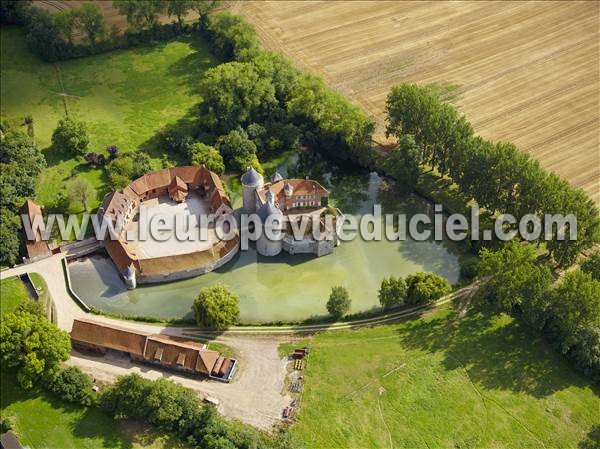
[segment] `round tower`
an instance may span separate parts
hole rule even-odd
[[[278,254],[282,251],[282,243],[281,234],[283,227],[283,214],[279,208],[275,205],[273,193],[269,190],[265,193],[265,203],[261,206],[257,212],[262,224],[263,228],[260,236],[256,242],[256,249],[259,254],[265,256],[274,256]],[[271,239],[267,236],[267,232],[276,238]],[[266,222],[272,216],[275,220]]]
[[[132,263],[130,265],[126,267],[123,273],[124,280],[126,285],[128,289],[135,289],[137,284],[136,279],[136,272],[134,267]]]
[[[247,171],[242,175],[241,180],[243,191],[243,212],[247,214],[251,214],[256,212],[256,202],[255,191],[263,188],[264,183],[263,176],[252,167],[248,167]]]

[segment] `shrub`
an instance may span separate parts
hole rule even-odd
[[[112,160],[107,166],[109,182],[113,188],[122,188],[128,185],[133,180],[151,171],[152,167],[150,157],[146,153],[139,151],[136,151],[125,154],[124,156]]]
[[[28,298],[20,303],[15,310],[22,312],[28,313],[34,315],[38,315],[46,318],[46,312],[40,301],[34,300]]]
[[[338,319],[345,315],[350,310],[351,302],[348,291],[345,287],[341,286],[332,287],[330,295],[326,305],[328,311],[334,318]]]
[[[91,152],[87,154],[86,154],[84,158],[91,166],[96,167],[103,165],[105,163],[105,159],[103,155],[95,152]]]
[[[1,417],[0,418],[0,434],[3,434],[13,429],[14,427],[14,422],[15,420],[13,416],[3,416]]]
[[[383,279],[378,295],[381,306],[385,309],[391,307],[403,304],[406,298],[406,283],[402,277],[396,278],[392,276],[391,277]]]
[[[230,167],[235,169],[244,170],[248,167],[253,165],[258,162],[256,155],[256,145],[248,137],[248,136],[244,130],[233,130],[226,135],[222,136],[217,139],[217,147],[220,153]]]
[[[85,156],[89,143],[89,139],[86,126],[83,122],[79,122],[69,118],[59,120],[57,128],[54,131],[52,137],[52,144],[57,149],[75,156]]]
[[[93,384],[89,376],[76,367],[68,367],[58,373],[54,379],[49,383],[50,390],[62,399],[68,402],[77,403],[82,405],[89,406],[93,404],[95,400],[93,389]]]
[[[117,146],[116,145],[112,145],[106,148],[109,154],[109,159],[111,160],[116,159],[119,155],[119,150]]]
[[[420,165],[422,161],[422,149],[415,142],[413,136],[407,134],[402,136],[400,140],[400,144],[399,148],[395,150],[388,156],[383,165],[384,169],[389,176],[393,177],[404,192],[409,192],[413,191],[417,184],[420,173]]]
[[[212,287],[208,287],[201,289],[199,296],[194,302],[192,308],[198,325],[204,326],[210,328],[223,329],[233,325],[237,322],[239,315],[239,297],[223,284],[218,284]]]
[[[600,379],[600,281],[593,279],[590,274],[578,270],[566,274],[560,284],[550,295],[550,310],[553,316],[550,320],[550,331],[557,337],[561,351],[573,359],[578,367],[582,369],[584,373],[596,380]]]
[[[213,53],[221,59],[228,61],[234,60],[245,61],[250,60],[259,53],[259,46],[257,37],[254,28],[241,17],[227,12],[222,13],[206,15],[201,18],[201,31],[204,36],[210,43]]]
[[[190,163],[193,165],[203,165],[208,169],[218,174],[222,174],[225,169],[223,158],[219,152],[213,147],[200,142],[197,142],[189,148]]]
[[[407,303],[415,305],[420,304],[427,304],[440,298],[452,292],[451,284],[445,278],[433,273],[420,272],[407,276],[406,280],[407,288]]]
[[[190,151],[190,148],[194,142],[191,137],[176,130],[171,131],[164,131],[162,137],[163,141],[168,150],[174,153],[182,155],[188,155]]]

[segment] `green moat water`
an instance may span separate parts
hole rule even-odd
[[[387,240],[366,242],[359,237],[352,241],[342,243],[333,254],[318,258],[314,256],[281,254],[271,258],[259,256],[254,250],[242,251],[230,262],[216,271],[191,279],[169,283],[140,286],[134,290],[128,291],[110,260],[98,255],[70,263],[70,270],[73,288],[87,304],[101,310],[114,313],[174,318],[190,317],[190,308],[200,289],[220,282],[226,284],[240,296],[241,322],[295,321],[326,314],[325,304],[332,286],[343,285],[349,290],[352,302],[352,312],[366,311],[378,307],[377,291],[384,276],[404,276],[419,271],[431,271],[444,276],[452,283],[458,280],[462,252],[458,244],[448,241],[429,241],[419,242],[411,240],[391,242]],[[294,162],[287,175],[301,177],[305,174],[320,180],[331,193],[331,198],[342,211],[360,218],[361,214],[372,213],[373,204],[382,203],[383,213],[406,214],[408,218],[416,213],[433,214],[433,205],[419,197],[402,195],[390,184],[381,180],[375,173],[349,173],[339,169],[323,174],[318,172],[319,164],[312,161]],[[239,195],[234,195],[234,206],[241,206]]]

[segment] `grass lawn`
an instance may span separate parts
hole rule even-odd
[[[600,401],[598,394],[586,379],[569,367],[564,359],[508,316],[491,316],[474,310],[459,319],[453,309],[449,307],[421,319],[363,330],[329,332],[315,336],[310,343],[312,347],[305,375],[306,381],[298,422],[291,428],[312,448],[353,447],[438,448],[565,448],[588,447],[600,421]]]
[[[50,394],[40,390],[24,391],[17,384],[14,376],[3,372],[1,386],[1,408],[3,417],[10,416],[14,424],[14,431],[20,439],[21,443],[34,449],[71,449],[120,448],[134,449],[139,448],[162,449],[187,447],[172,438],[163,436],[144,427],[137,425],[116,423],[98,408],[88,408],[64,403]]]
[[[28,291],[22,281],[17,277],[12,277],[0,281],[0,315],[13,311],[22,301],[29,300],[30,298]]]
[[[91,205],[94,209],[108,190],[104,170],[91,168],[81,160],[76,160],[56,152],[50,147],[51,135],[59,119],[65,116],[65,106],[71,116],[87,123],[90,133],[90,151],[106,153],[106,147],[115,143],[123,153],[143,147],[153,157],[156,168],[160,168],[160,159],[167,151],[156,147],[151,138],[162,126],[175,123],[195,113],[195,106],[201,101],[196,87],[203,72],[216,63],[204,41],[198,38],[184,37],[164,43],[51,64],[43,63],[26,48],[23,30],[13,27],[1,27],[1,45],[0,71],[1,79],[1,115],[3,119],[20,122],[27,115],[33,116],[35,140],[44,151],[49,167],[42,173],[36,199],[43,205],[51,204],[70,178],[79,175],[88,178],[97,189],[97,198]]]

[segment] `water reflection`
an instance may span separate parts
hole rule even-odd
[[[460,249],[456,243],[445,241],[415,241],[391,242],[386,240],[366,242],[358,238],[353,241],[343,243],[333,254],[320,258],[308,255],[289,255],[284,253],[272,258],[261,257],[252,249],[240,253],[234,260],[214,272],[196,278],[170,283],[142,286],[130,292],[126,289],[111,261],[100,256],[72,262],[71,275],[74,290],[90,305],[115,313],[157,316],[166,318],[190,316],[190,306],[201,288],[223,281],[241,296],[241,320],[247,322],[295,320],[326,314],[325,305],[331,286],[344,285],[350,292],[353,311],[363,311],[378,306],[377,292],[382,278],[389,275],[403,276],[418,271],[432,271],[444,276],[452,282],[458,281]],[[416,213],[434,213],[431,204],[416,196],[401,194],[394,184],[383,180],[375,173],[368,173],[325,163],[320,156],[308,153],[291,157],[278,171],[291,177],[310,177],[318,180],[331,191],[331,200],[345,213],[354,214],[357,218],[372,211],[373,204],[381,202],[383,213],[405,214],[409,218]]]

